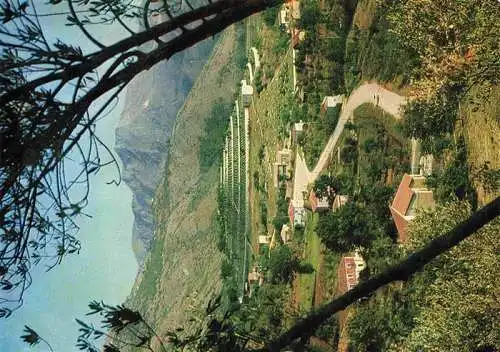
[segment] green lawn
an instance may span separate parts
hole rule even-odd
[[[319,219],[318,213],[310,213],[308,217],[304,235],[305,237],[304,258],[304,262],[311,264],[315,271],[309,274],[299,274],[299,288],[298,292],[299,308],[302,311],[308,311],[313,307],[314,292],[316,277],[319,268],[321,252],[321,241],[315,231],[316,225]]]
[[[410,155],[410,148],[409,141],[403,136],[401,128],[401,122],[397,120],[391,115],[386,113],[381,109],[371,104],[363,104],[354,111],[354,121],[358,137],[358,164],[357,171],[360,184],[367,184],[367,182],[373,182],[374,175],[378,173],[382,182],[388,181],[392,183],[393,177],[388,176],[389,168],[392,175],[400,175],[410,170],[408,163]],[[370,151],[366,149],[366,142],[375,141],[379,146]]]
[[[382,125],[389,134],[392,137],[398,141],[402,144],[408,143],[407,138],[403,134],[402,127],[403,125],[401,121],[396,119],[392,115],[387,113],[382,109],[370,103],[366,103],[359,106],[354,112],[354,120],[356,125],[365,126],[373,125],[375,120],[377,124]]]

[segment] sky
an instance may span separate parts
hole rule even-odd
[[[0,352],[31,351],[29,352],[48,351],[47,347],[42,344],[31,348],[20,340],[24,325],[29,325],[51,344],[55,352],[77,351],[75,344],[78,333],[78,327],[74,318],[84,318],[89,300],[102,300],[109,304],[121,304],[129,294],[137,273],[138,267],[132,249],[132,234],[133,216],[131,208],[132,193],[123,182],[118,186],[106,184],[117,177],[117,170],[111,166],[103,169],[91,179],[91,190],[89,204],[85,210],[92,218],[80,217],[78,223],[81,227],[78,237],[82,245],[80,254],[67,256],[60,265],[45,274],[43,265],[32,272],[33,283],[26,293],[23,306],[7,319],[0,319]],[[42,22],[42,26],[47,29],[49,40],[59,39],[82,46],[84,51],[96,49],[85,41],[75,27],[65,27],[65,17],[45,17]],[[122,93],[120,102],[110,114],[99,122],[97,128],[98,134],[107,145],[113,147],[115,143],[115,131],[123,106],[124,91]],[[101,26],[94,31],[96,37],[106,43],[119,39],[124,34],[115,26]],[[41,5],[37,12],[50,12],[50,5]],[[64,11],[64,5],[58,5],[57,11]]]

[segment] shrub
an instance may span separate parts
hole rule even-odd
[[[200,157],[199,161],[201,172],[206,172],[214,163],[220,159],[221,152],[224,144],[224,140],[228,124],[228,119],[231,109],[230,105],[226,103],[221,99],[218,99],[213,105],[208,117],[205,122],[204,131],[203,135],[200,138],[200,146],[199,153]]]
[[[233,275],[233,267],[230,262],[226,259],[222,261],[221,268],[221,277],[222,279],[226,279],[231,276]]]
[[[265,23],[268,27],[271,27],[275,25],[280,10],[280,6],[275,6],[269,8],[263,12],[263,19]]]

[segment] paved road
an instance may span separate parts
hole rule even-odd
[[[295,160],[294,184],[293,193],[293,200],[303,200],[303,192],[307,190],[307,186],[309,182],[310,173],[304,160],[301,155],[297,152]]]
[[[330,157],[347,121],[351,118],[355,109],[365,103],[371,103],[377,105],[384,110],[392,115],[397,119],[401,119],[400,107],[406,103],[406,98],[388,90],[375,83],[365,83],[352,92],[346,103],[343,104],[338,123],[334,131],[330,137],[315,167],[311,173],[302,159],[297,152],[294,182],[294,200],[296,195],[296,190],[302,190],[307,188],[307,184],[315,181],[326,166]],[[308,175],[307,178],[303,175]]]

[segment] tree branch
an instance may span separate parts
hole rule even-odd
[[[73,5],[73,0],[68,0],[68,6],[76,24],[87,38],[94,44],[101,49],[105,49],[105,46],[96,39],[87,31],[85,27],[79,19]]]
[[[244,10],[250,8],[255,8],[252,12],[245,11],[248,16],[275,4],[276,0],[221,0],[196,9],[178,16],[158,25],[122,40],[93,54],[88,55],[86,60],[79,64],[73,65],[71,68],[35,79],[23,85],[5,93],[0,96],[0,106],[4,105],[8,102],[24,94],[24,92],[31,91],[47,83],[59,80],[69,81],[85,73],[95,70],[102,64],[116,55],[125,52],[173,31],[181,27],[185,27],[189,24],[216,14],[219,14],[229,9],[233,11]],[[246,17],[244,16],[237,16],[232,23],[234,23]],[[191,46],[198,41],[190,40]],[[184,34],[189,35],[190,31]]]
[[[434,239],[430,243],[420,250],[412,254],[406,259],[382,273],[366,281],[359,284],[343,295],[331,301],[306,317],[276,339],[268,344],[261,351],[278,351],[289,345],[294,341],[313,332],[330,317],[334,314],[345,309],[360,299],[368,296],[380,288],[392,282],[399,281],[406,281],[427,264],[441,254],[452,248],[494,219],[500,214],[500,197],[497,198],[475,213],[468,219],[463,222],[447,233]]]

